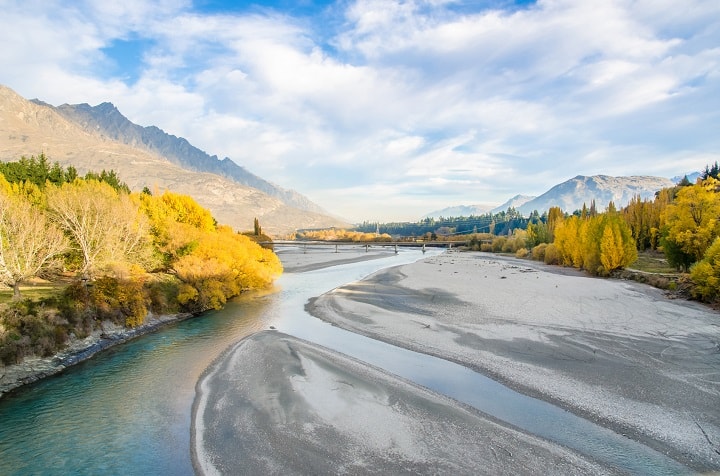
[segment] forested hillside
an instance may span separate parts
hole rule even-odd
[[[105,322],[134,327],[142,324],[149,312],[157,314],[185,312],[195,313],[222,307],[228,299],[246,290],[268,286],[283,270],[276,255],[228,227],[218,224],[209,211],[200,206],[189,196],[168,191],[154,196],[147,188],[142,193],[132,193],[113,171],[87,174],[81,178],[73,167],[64,168],[42,155],[0,165],[0,277],[0,283],[14,289],[12,302],[0,305],[0,362],[7,364],[17,362],[27,355],[51,355],[64,345],[70,336],[83,337]],[[56,285],[56,292],[40,300],[22,299],[21,285],[34,278],[43,278]]]

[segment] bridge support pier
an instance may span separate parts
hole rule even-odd
[[[336,243],[335,248],[335,253],[338,253],[338,246]]]

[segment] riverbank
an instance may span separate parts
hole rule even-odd
[[[88,359],[102,351],[158,329],[169,324],[192,317],[192,314],[151,315],[146,318],[145,323],[132,329],[117,326],[110,322],[103,322],[103,329],[96,329],[88,336],[82,339],[72,339],[64,350],[50,357],[28,357],[18,364],[6,366],[0,365],[0,399],[9,392],[20,387],[63,372],[68,367]],[[302,272],[320,269],[331,266],[387,257],[393,252],[379,247],[366,251],[364,246],[359,245],[355,248],[344,248],[338,253],[333,253],[334,247],[328,244],[328,247],[314,247],[306,252],[301,252],[299,248],[281,249],[277,254],[281,259],[285,272]]]
[[[109,322],[103,323],[103,329],[97,329],[90,335],[82,339],[73,339],[63,351],[49,357],[28,357],[18,364],[7,366],[0,366],[0,397],[17,388],[60,373],[67,368],[90,358],[99,352],[107,349],[158,329],[166,325],[192,317],[192,314],[173,314],[171,315],[149,315],[144,324],[131,329],[115,325]]]
[[[716,405],[720,399],[720,315],[697,303],[667,299],[660,290],[630,282],[589,277],[573,271],[501,256],[470,252],[444,254],[380,272],[360,282],[343,286],[311,301],[306,308],[310,313],[339,327],[399,346],[451,360],[492,377],[524,393],[549,401],[653,448],[697,471],[720,471],[720,414]]]

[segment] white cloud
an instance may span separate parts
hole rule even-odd
[[[360,203],[377,203],[378,209],[399,215],[406,206],[409,219],[451,203],[502,202],[515,193],[537,194],[576,174],[598,173],[674,175],[719,159],[717,98],[720,93],[720,5],[710,0],[613,0],[607,1],[541,0],[529,7],[510,10],[474,8],[454,9],[455,1],[361,1],[339,4],[324,13],[336,17],[295,18],[278,11],[225,14],[198,12],[188,0],[149,2],[129,0],[121,4],[96,1],[65,5],[60,2],[4,1],[0,30],[1,81],[27,97],[36,97],[52,103],[113,101],[130,119],[143,125],[156,125],[215,155],[228,156],[265,178],[303,192],[327,208],[355,219],[364,219]],[[148,39],[137,79],[129,83],[108,73],[105,48],[116,40]]]

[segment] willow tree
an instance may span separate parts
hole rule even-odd
[[[57,263],[56,258],[67,250],[67,242],[61,230],[51,222],[41,210],[31,205],[22,197],[0,193],[0,282],[13,288],[13,297],[17,300],[21,299],[20,284],[30,278],[37,276]]]
[[[81,273],[92,275],[101,268],[113,263],[124,262],[131,262],[142,265],[149,253],[149,244],[148,237],[149,225],[146,216],[140,212],[139,207],[127,194],[116,190],[109,184],[92,180],[78,180],[47,190],[48,207],[52,217],[69,235],[73,244],[82,256]]]
[[[220,226],[214,231],[204,232],[198,235],[197,244],[190,252],[178,258],[172,265],[173,270],[182,283],[177,300],[188,310],[197,311],[221,308],[228,299],[246,290],[262,288],[271,284],[274,279],[282,273],[282,266],[278,258],[272,251],[265,249],[245,236],[234,232],[230,227]]]

